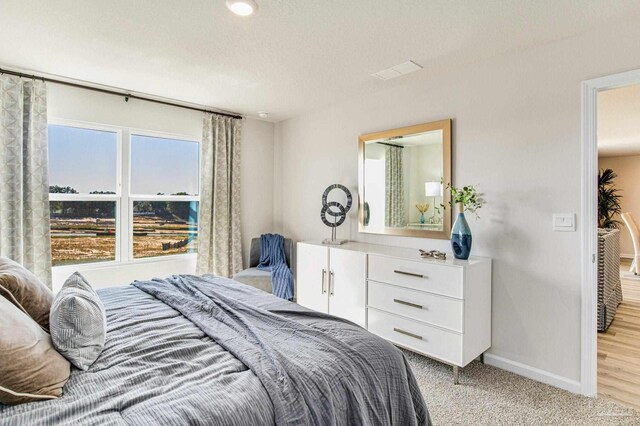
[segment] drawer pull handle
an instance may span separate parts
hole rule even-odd
[[[418,304],[413,303],[398,299],[393,299],[394,302],[400,304],[412,307],[419,309],[423,309],[423,306]]]
[[[422,278],[426,278],[425,277],[424,275],[415,273],[398,270],[394,270],[394,273],[405,275]]]
[[[403,334],[407,336],[412,337],[416,339],[423,340],[423,337],[418,335],[401,329],[395,328],[393,328],[394,331],[398,333]]]

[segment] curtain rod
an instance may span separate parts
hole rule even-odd
[[[220,112],[172,102],[132,94],[122,91],[122,92],[70,82],[56,79],[13,71],[0,68],[0,74],[6,74],[28,79],[38,80],[84,89],[117,96],[124,96],[125,100],[134,99],[191,110],[205,112],[238,119],[242,119],[243,117],[237,114]]]
[[[376,142],[376,143],[392,147],[395,147],[403,149],[404,147],[405,146],[390,143],[384,142]]]

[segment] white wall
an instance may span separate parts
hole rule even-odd
[[[620,203],[623,212],[631,212],[637,220],[640,219],[640,155],[633,156],[611,157],[599,157],[599,168],[611,168],[618,176],[615,180],[615,187],[619,189],[622,196]],[[634,254],[634,247],[629,233],[621,218],[617,216],[615,218],[621,222],[620,229],[620,249],[621,257],[629,258],[633,258]]]
[[[201,138],[202,128],[202,113],[181,108],[166,106],[138,100],[131,100],[127,102],[121,97],[55,84],[48,84],[48,114],[50,118],[66,119],[151,130]],[[249,244],[251,237],[273,231],[273,222],[274,124],[252,119],[246,119],[243,124],[241,158],[241,214],[243,241],[243,257],[248,263]],[[157,261],[154,260],[109,268],[102,266],[92,267],[88,269],[84,266],[54,268],[54,289],[59,288],[70,273],[79,268],[96,287],[127,284],[136,279],[146,279],[180,273],[195,273],[195,256],[187,255],[177,259]]]
[[[358,180],[357,137],[362,134],[453,117],[453,180],[456,185],[478,184],[488,205],[480,211],[481,220],[469,219],[474,236],[473,254],[493,257],[493,278],[492,355],[505,359],[513,368],[524,368],[548,381],[573,390],[579,390],[580,370],[580,234],[576,232],[552,232],[551,215],[555,212],[579,212],[581,199],[581,167],[580,84],[583,80],[640,67],[640,21],[635,18],[572,38],[454,69],[424,71],[379,84],[388,88],[280,123],[276,127],[276,208],[274,220],[280,231],[298,240],[320,239],[330,234],[318,218],[321,193],[328,184],[343,183],[356,193]],[[370,242],[450,251],[449,241],[358,234],[357,213],[354,209],[345,225],[338,229],[338,237]]]

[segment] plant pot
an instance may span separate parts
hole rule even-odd
[[[472,234],[464,214],[464,205],[461,203],[457,203],[459,213],[453,226],[451,233],[451,240],[452,250],[455,258],[465,260],[469,258],[472,244]]]

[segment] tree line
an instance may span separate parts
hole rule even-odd
[[[52,217],[61,218],[115,218],[115,201],[92,201],[51,201],[50,206]],[[147,214],[151,216],[156,216],[167,220],[196,221],[197,217],[196,202],[156,201],[135,201],[133,204],[134,214]],[[73,188],[68,186],[64,187],[55,185],[52,185],[49,192],[60,194],[78,194],[78,191]],[[92,191],[88,194],[116,194],[112,191]],[[190,195],[185,192],[178,192],[170,195]],[[165,195],[163,192],[156,195]]]

